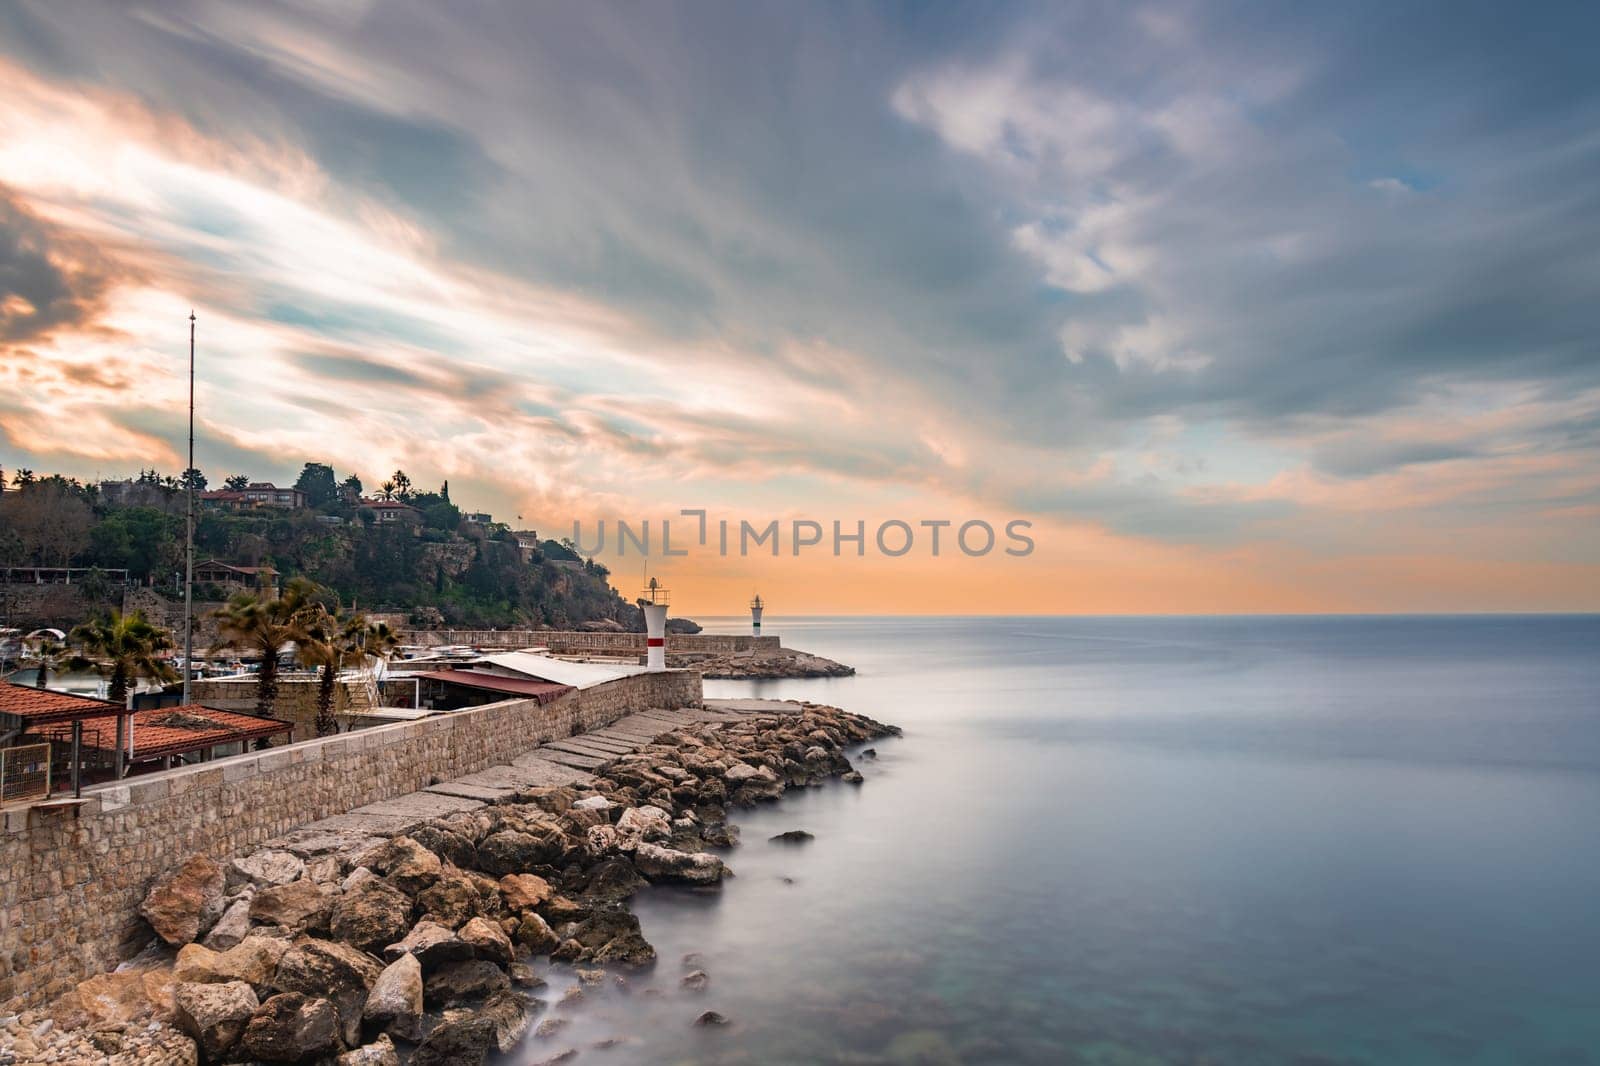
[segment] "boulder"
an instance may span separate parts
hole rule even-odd
[[[259,888],[287,884],[300,878],[307,866],[301,858],[287,851],[272,849],[262,849],[249,855],[231,860],[225,873],[229,889],[247,885]]]
[[[802,829],[794,829],[769,837],[770,842],[789,844],[797,844],[809,842],[814,839],[814,834]]]
[[[178,983],[173,992],[174,1018],[176,1025],[195,1040],[206,1059],[212,1061],[220,1060],[238,1043],[250,1021],[260,1005],[255,992],[249,984],[240,981],[222,983]]]
[[[353,891],[339,897],[332,907],[330,930],[335,938],[369,952],[375,952],[405,936],[410,928],[412,901],[405,893],[385,882],[374,880],[360,885]]]
[[[222,915],[203,940],[203,945],[217,951],[225,951],[235,946],[242,941],[251,928],[249,911],[252,893],[236,900],[227,906]]]
[[[482,999],[495,993],[509,990],[510,984],[507,974],[493,963],[482,959],[470,959],[446,964],[424,979],[425,1001],[428,1007],[453,1006]]]
[[[365,1003],[362,1016],[365,1023],[413,1043],[420,1039],[422,1015],[424,1004],[422,966],[415,955],[403,954],[383,970],[373,985]]]
[[[552,929],[545,919],[536,912],[528,911],[523,914],[515,934],[516,940],[527,947],[534,955],[543,955],[553,953],[561,943],[561,939]]]
[[[409,836],[399,836],[393,838],[380,848],[368,863],[375,871],[388,879],[390,883],[410,895],[415,895],[435,882],[442,873],[443,865],[439,857]]]
[[[460,940],[452,929],[433,921],[425,920],[420,922],[400,941],[385,947],[383,954],[386,959],[393,960],[407,954],[416,956],[424,971],[430,971],[445,963],[470,958],[472,954],[471,946]]]
[[[514,954],[510,939],[499,926],[481,917],[476,917],[468,921],[458,932],[459,938],[471,946],[475,957],[489,961],[507,968],[513,960]]]
[[[681,979],[680,984],[687,990],[694,992],[700,992],[705,990],[709,983],[709,976],[705,971],[697,969],[687,974]]]
[[[226,881],[223,868],[206,855],[196,854],[183,863],[179,868],[153,885],[140,906],[140,913],[164,941],[175,946],[191,943],[212,926],[222,914]]]
[[[535,908],[549,899],[553,892],[549,883],[543,878],[533,874],[522,873],[508,875],[500,879],[498,886],[506,907],[512,911],[519,912]]]
[[[296,929],[312,923],[328,908],[331,901],[320,885],[310,881],[300,880],[285,885],[271,886],[259,890],[251,900],[249,914],[253,921]]]
[[[572,937],[584,948],[584,956],[598,962],[619,962],[634,966],[646,965],[656,958],[655,949],[643,938],[637,917],[621,908],[596,912],[578,925]]]
[[[181,983],[213,983],[246,982],[260,991],[270,988],[281,960],[291,947],[288,942],[274,937],[257,935],[248,937],[225,952],[215,952],[199,944],[185,945],[179,952],[173,968],[174,981]]]
[[[481,1066],[487,1053],[497,1045],[494,1021],[473,1012],[463,1012],[440,1022],[416,1048],[410,1060],[410,1066]]]
[[[589,810],[605,812],[611,810],[614,806],[611,800],[604,796],[594,795],[577,801],[571,804],[571,809],[584,810]]]
[[[652,804],[624,810],[616,825],[617,847],[624,851],[631,851],[642,841],[659,841],[667,839],[671,834],[670,817],[666,811]]]
[[[477,866],[477,856],[474,841],[459,832],[429,823],[413,831],[410,835],[417,843],[446,862],[463,869],[469,869]]]
[[[616,857],[601,861],[588,871],[582,882],[581,895],[585,901],[591,903],[616,903],[631,897],[646,884],[626,858]]]
[[[268,1062],[300,1062],[334,1052],[339,1046],[337,1010],[329,1000],[296,992],[285,992],[263,1002],[247,1025],[237,1048],[242,1057]]]
[[[344,877],[339,886],[341,892],[350,892],[364,883],[379,880],[378,875],[366,866],[356,866]]]
[[[536,867],[559,863],[567,848],[566,838],[556,826],[537,835],[517,830],[502,830],[486,837],[478,846],[478,864],[481,869],[496,876],[526,872]]]
[[[634,852],[634,864],[641,874],[653,881],[672,881],[700,885],[714,884],[720,881],[727,872],[722,860],[707,852],[687,853],[644,842]]]
[[[417,895],[417,905],[420,913],[435,922],[457,928],[480,911],[480,895],[475,884],[465,875],[445,875]]]
[[[718,1012],[709,1010],[704,1012],[695,1019],[694,1025],[702,1027],[715,1026],[723,1026],[729,1024],[727,1018]]]
[[[388,1035],[384,1034],[371,1043],[340,1055],[336,1061],[338,1066],[400,1066],[400,1060],[396,1047]]]
[[[512,1052],[524,1037],[529,1027],[533,999],[520,993],[508,991],[494,994],[489,997],[478,1012],[478,1016],[489,1020],[493,1023],[496,1047],[503,1055]]]
[[[384,969],[376,959],[344,943],[305,938],[299,941],[282,957],[272,983],[274,989],[284,992],[299,992],[326,998],[334,1005],[344,1043],[352,1046],[359,1043],[361,1015],[371,988]]]

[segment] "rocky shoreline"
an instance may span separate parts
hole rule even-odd
[[[310,857],[268,847],[220,864],[196,854],[152,888],[141,910],[164,945],[110,974],[94,976],[47,1010],[0,1020],[0,1063],[136,1063],[302,1062],[333,1066],[397,1066],[405,1047],[414,1066],[481,1063],[491,1051],[508,1052],[521,1041],[542,1006],[535,961],[652,966],[656,954],[625,901],[650,883],[679,883],[711,891],[730,871],[713,851],[738,843],[727,809],[779,798],[787,788],[814,786],[834,777],[860,784],[845,749],[899,730],[835,708],[806,703],[800,710],[678,728],[596,769],[592,786],[528,788],[480,809],[425,821],[398,837]]]
[[[827,658],[809,653],[790,649],[781,649],[775,653],[764,655],[745,653],[707,658],[686,664],[699,671],[704,678],[714,680],[741,680],[796,679],[853,676],[856,672],[854,668]]]

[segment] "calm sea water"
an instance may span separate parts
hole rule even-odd
[[[857,678],[783,683],[707,683],[709,695],[805,696],[902,724],[906,737],[878,744],[861,789],[835,783],[738,816],[746,842],[727,856],[738,876],[714,896],[653,888],[634,902],[660,964],[540,1016],[571,1019],[555,1037],[529,1040],[513,1061],[530,1064],[573,1046],[581,1063],[692,1063],[1471,1064],[1600,1064],[1600,616],[1356,618],[769,620],[786,643],[857,665]],[[677,987],[690,952],[712,980],[699,996]],[[817,835],[804,847],[768,843],[769,836],[796,827]],[[733,1022],[713,1031],[690,1024],[706,1008]],[[552,1002],[573,982],[569,970],[550,973]]]

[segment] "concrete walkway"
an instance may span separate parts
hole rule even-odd
[[[655,709],[635,713],[599,730],[544,744],[501,765],[305,825],[261,846],[286,850],[304,858],[363,849],[382,839],[399,835],[431,819],[458,812],[471,811],[524,788],[545,786],[586,785],[595,780],[591,771],[617,756],[639,750],[663,733],[688,725],[734,721],[750,715],[800,712],[799,702],[751,699],[705,699],[703,708]]]

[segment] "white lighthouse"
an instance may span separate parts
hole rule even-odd
[[[760,636],[764,603],[758,592],[752,600],[749,606],[751,611],[753,635]]]
[[[647,657],[646,664],[649,671],[665,671],[665,626],[669,598],[667,590],[659,586],[657,579],[651,577],[648,587],[640,599],[639,604],[644,614],[647,631]]]

